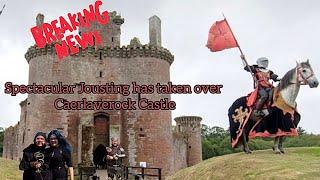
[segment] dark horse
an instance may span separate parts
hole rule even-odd
[[[248,106],[247,97],[241,97],[235,101],[229,109],[228,112],[230,126],[231,142],[233,148],[237,147],[239,144],[243,144],[243,150],[247,153],[251,153],[248,144],[249,138],[262,137],[275,137],[273,150],[277,153],[284,153],[282,144],[285,136],[294,136],[298,135],[297,130],[297,126],[300,120],[300,115],[296,110],[296,105],[295,100],[298,94],[301,85],[309,85],[311,89],[317,87],[319,83],[310,65],[309,60],[305,61],[307,62],[297,63],[296,67],[287,72],[281,80],[277,87],[275,87],[270,108],[263,110],[267,112],[267,114],[264,118],[256,117],[254,113],[252,113],[253,109],[252,105]]]

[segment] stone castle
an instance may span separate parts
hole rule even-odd
[[[201,139],[201,117],[185,116],[175,118],[176,126],[172,127],[172,116],[170,110],[112,110],[105,111],[65,110],[56,110],[53,105],[54,99],[63,98],[70,100],[80,100],[84,98],[92,100],[120,101],[127,97],[117,94],[29,94],[26,100],[20,102],[21,110],[20,120],[16,125],[5,130],[3,157],[18,160],[22,158],[22,150],[32,142],[36,131],[50,132],[53,128],[61,130],[73,147],[73,162],[75,167],[79,164],[92,164],[93,151],[100,144],[109,146],[111,137],[118,137],[127,154],[126,163],[130,166],[139,166],[139,162],[146,162],[148,167],[156,167],[161,168],[164,176],[168,175],[179,169],[194,165],[202,160]],[[139,42],[138,38],[133,38],[128,46],[120,46],[121,25],[125,22],[123,18],[115,12],[110,12],[109,17],[109,23],[104,26],[97,24],[90,27],[98,31],[102,37],[102,47],[89,47],[72,56],[67,57],[59,61],[52,44],[40,49],[35,46],[31,46],[26,53],[25,57],[29,65],[29,84],[55,84],[60,83],[78,85],[80,81],[89,84],[104,84],[110,82],[117,84],[130,84],[135,81],[139,84],[154,84],[158,83],[165,84],[170,81],[170,66],[174,60],[174,56],[166,49],[161,46],[161,20],[156,16],[149,17],[149,43],[144,45]],[[170,99],[170,94],[155,94],[130,94],[129,97],[136,101],[140,98],[147,98],[154,101],[165,98]],[[39,14],[37,18],[37,24],[42,23],[44,16]],[[79,29],[81,33],[87,29]]]

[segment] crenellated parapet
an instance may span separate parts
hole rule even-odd
[[[123,19],[119,13],[118,15],[116,11],[111,11],[113,12],[109,12],[109,20],[110,20],[114,23],[118,25],[120,25],[124,23],[124,17]]]
[[[98,57],[101,52],[103,57],[116,58],[123,58],[146,57],[152,57],[161,59],[166,61],[170,64],[172,64],[174,60],[174,56],[170,53],[170,51],[165,48],[156,46],[146,45],[133,44],[125,46],[119,47],[120,46],[114,47],[108,47],[106,46],[102,48],[88,47],[84,49],[79,48],[79,53],[78,53],[72,56],[80,57],[78,56],[87,57]],[[26,51],[25,57],[28,63],[33,58],[40,56],[56,54],[54,44],[48,44],[43,48],[39,48],[35,45],[30,47],[27,52]]]
[[[178,132],[184,131],[188,129],[191,129],[193,131],[201,129],[201,124],[202,118],[197,116],[179,116],[181,117],[177,117],[174,119],[176,122],[178,130]]]

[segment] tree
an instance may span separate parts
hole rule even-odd
[[[297,130],[299,135],[303,135],[307,133],[306,132],[302,127],[298,127]]]
[[[210,127],[204,124],[202,124],[201,130],[201,134],[202,138],[205,138],[209,136],[210,132]]]

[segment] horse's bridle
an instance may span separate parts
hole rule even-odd
[[[299,65],[297,65],[296,69],[297,79],[297,83],[299,83],[301,85],[308,85],[308,79],[312,77],[313,75],[314,77],[314,73],[312,69],[313,68],[310,68],[311,74],[307,77],[305,78],[302,74],[301,70],[299,70],[303,68]]]

